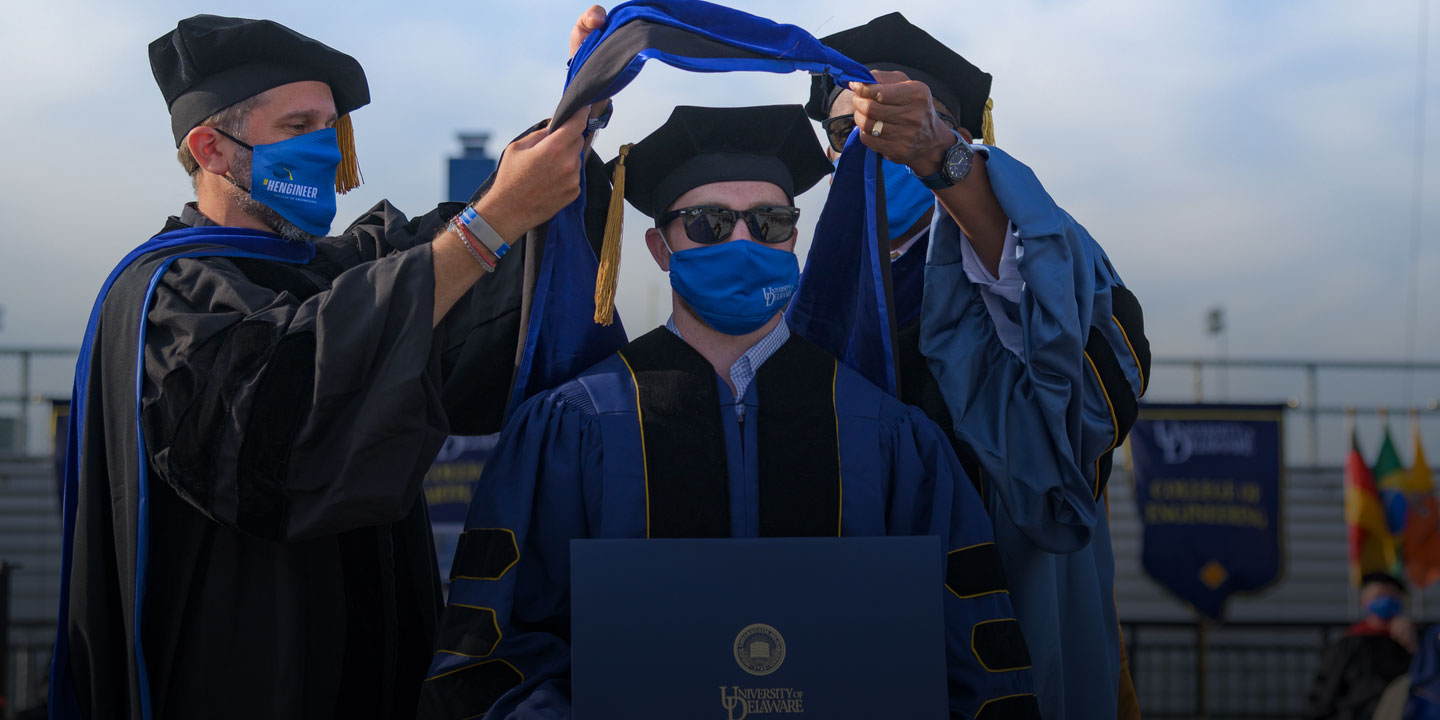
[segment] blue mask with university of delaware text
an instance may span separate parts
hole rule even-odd
[[[252,151],[251,179],[248,191],[252,198],[277,212],[280,216],[311,235],[320,236],[328,234],[336,212],[336,174],[341,158],[336,131],[332,128],[326,128],[275,143],[251,146],[229,135],[224,135]]]
[[[1371,601],[1367,606],[1368,612],[1384,620],[1390,620],[1399,615],[1403,608],[1401,601],[1392,596],[1381,596]]]
[[[704,322],[716,330],[729,335],[744,335],[760,328],[784,307],[797,288],[799,276],[798,259],[793,252],[772,248],[744,238],[672,253],[669,272],[672,288],[691,306]]]
[[[917,223],[924,214],[934,206],[935,198],[933,192],[924,186],[908,167],[885,159],[883,163],[883,169],[888,229],[892,239],[899,237]]]

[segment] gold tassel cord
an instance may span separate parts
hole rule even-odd
[[[608,209],[594,296],[595,303],[594,322],[606,326],[612,325],[614,316],[614,300],[617,289],[622,242],[626,165],[626,158],[634,143],[620,146],[612,183],[612,193]]]
[[[335,186],[338,193],[343,194],[358,187],[363,183],[363,175],[359,169],[352,121],[348,113],[336,119],[334,127],[341,156],[341,160],[337,170]]]
[[[987,145],[991,146],[995,146],[995,135],[993,118],[992,114],[993,106],[993,99],[987,98],[984,109],[982,113],[982,142]]]

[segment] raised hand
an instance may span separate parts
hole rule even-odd
[[[605,8],[599,5],[594,5],[581,14],[571,32],[569,42],[569,57],[573,57],[580,46],[590,34],[604,26],[607,16]]]
[[[902,71],[873,71],[877,84],[850,83],[849,87],[853,92],[854,121],[861,131],[860,139],[867,146],[894,162],[909,166],[917,175],[924,176],[937,172],[945,152],[957,142],[955,136],[937,114],[929,87],[922,82],[910,80]],[[962,130],[968,142],[971,138]]]
[[[503,154],[493,186],[477,204],[476,209],[507,242],[513,242],[528,229],[544,223],[579,196],[584,128],[590,108],[584,107],[559,126],[543,128],[530,133],[511,143]]]

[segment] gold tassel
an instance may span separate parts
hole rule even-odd
[[[991,146],[995,146],[995,139],[994,126],[992,114],[993,106],[993,99],[987,98],[982,115],[982,140],[984,144]]]
[[[363,183],[363,175],[359,169],[355,143],[353,126],[349,114],[339,116],[334,125],[341,156],[341,160],[337,170],[335,187],[338,193],[344,194],[356,188]]]
[[[606,326],[612,325],[614,316],[614,299],[617,291],[618,273],[621,256],[626,168],[625,160],[634,143],[620,146],[613,178],[611,195],[596,281],[594,323]]]

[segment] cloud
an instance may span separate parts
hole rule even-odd
[[[983,3],[897,2],[894,6],[993,74],[999,143],[1035,169],[1053,196],[1097,237],[1143,303],[1158,356],[1214,351],[1201,329],[1203,309],[1222,303],[1231,313],[1231,355],[1397,356],[1405,346],[1404,313],[1411,233],[1416,35],[1413,8],[1359,6],[1334,0],[1301,4],[1103,0],[1068,2]],[[96,288],[116,259],[159,227],[190,195],[175,161],[165,113],[145,62],[144,45],[200,6],[176,1],[141,7],[69,0],[21,5],[0,30],[0,73],[8,108],[0,117],[0,148],[10,170],[0,180],[0,209],[8,220],[0,278],[0,303],[8,309],[0,343],[76,343]],[[496,146],[552,111],[560,93],[569,25],[586,3],[537,2],[488,4],[298,3],[261,0],[207,6],[206,11],[274,17],[355,55],[368,70],[375,102],[355,117],[366,186],[340,200],[339,225],[385,196],[412,213],[424,212],[444,191],[444,158],[457,152],[456,130],[489,130]],[[620,97],[614,122],[596,144],[606,155],[659,125],[677,103],[738,105],[804,101],[804,76],[694,75],[655,66]],[[1418,352],[1425,358],[1440,355],[1437,235],[1440,231],[1440,139],[1428,132]],[[631,212],[619,304],[633,332],[663,319],[667,284],[638,241],[646,219]],[[876,11],[860,4],[800,0],[788,3],[738,2],[734,5],[827,34],[864,22]],[[814,226],[825,185],[802,198],[802,237]],[[1433,127],[1440,74],[1432,51],[1427,102]]]

